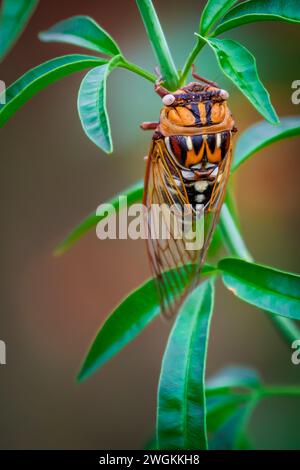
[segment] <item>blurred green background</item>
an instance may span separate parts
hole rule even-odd
[[[139,122],[158,118],[161,100],[153,93],[152,85],[129,72],[116,70],[110,77],[108,87],[108,105],[111,118],[115,150],[112,156],[105,155],[85,137],[77,116],[76,99],[82,73],[76,74],[49,87],[25,105],[1,131],[0,209],[1,213],[0,274],[0,338],[7,343],[7,365],[0,368],[0,448],[67,448],[130,449],[141,448],[153,432],[155,420],[156,390],[161,359],[170,325],[159,318],[133,343],[90,379],[78,386],[75,382],[75,374],[92,338],[112,307],[129,291],[151,275],[143,241],[99,241],[93,231],[63,257],[55,259],[51,253],[56,244],[87,214],[112,195],[142,177],[151,134],[140,131]],[[261,152],[239,170],[235,183],[238,206],[245,238],[257,261],[299,273],[299,139],[285,141]],[[42,0],[22,38],[1,65],[0,78],[9,84],[30,68],[52,57],[81,51],[73,46],[39,43],[36,34],[62,19],[77,14],[90,15],[113,35],[129,58],[152,71],[156,64],[134,1],[67,0]],[[300,367],[291,364],[291,350],[279,336],[266,315],[238,301],[219,284],[208,357],[208,376],[226,364],[243,364],[257,368],[268,383],[299,383]],[[299,59],[300,26],[272,22],[249,25],[227,33],[228,37],[241,40],[256,55],[261,77],[271,94],[273,102],[280,116],[298,114],[300,108],[291,103],[291,82],[300,78]],[[254,414],[250,428],[250,437],[255,448],[300,448],[300,399],[270,398],[262,402]],[[181,66],[194,41],[193,34],[197,29],[203,2],[199,0],[180,2],[156,0],[155,3],[177,64]],[[243,96],[224,79],[211,52],[205,49],[197,61],[197,71],[231,91],[231,106],[240,132],[261,118]]]

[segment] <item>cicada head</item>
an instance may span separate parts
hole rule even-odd
[[[203,85],[196,82],[193,82],[178,90],[173,93],[169,93],[163,96],[162,97],[162,101],[165,106],[175,106],[188,107],[192,103],[196,104],[205,102],[209,101],[218,102],[222,102],[227,101],[229,97],[229,93],[225,90],[213,85]]]
[[[233,127],[233,121],[227,103],[229,97],[229,93],[214,84],[204,84],[194,82],[171,93],[161,87],[156,90],[160,95],[163,105],[160,121],[160,129],[164,135],[184,135],[186,130],[188,134],[193,134],[207,132],[216,132],[220,126],[220,130],[231,130]]]
[[[219,125],[225,121],[228,115],[228,110],[227,101],[229,97],[229,93],[225,90],[213,85],[203,85],[197,82],[193,82],[188,85],[179,89],[171,94],[165,91],[160,93],[163,105],[162,116],[164,120],[170,124],[170,127],[179,126],[181,134],[183,128],[204,128]]]

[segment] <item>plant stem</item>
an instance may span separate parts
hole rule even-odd
[[[152,81],[150,82],[155,83],[156,79],[155,75],[154,75],[138,66],[128,61],[124,58],[122,56],[122,58],[119,65],[121,67],[131,71],[141,76],[149,81]]]
[[[253,259],[247,248],[243,239],[236,225],[228,208],[227,204],[224,204],[221,212],[220,223],[220,227],[227,250],[230,254],[243,259],[247,261],[253,261]]]
[[[220,222],[220,226],[224,242],[230,254],[241,258],[247,261],[253,261],[253,257],[248,250],[242,237],[238,229],[226,204],[224,204],[221,213]],[[278,330],[287,341],[289,345],[294,341],[300,339],[300,330],[294,322],[293,320],[277,315],[268,315],[268,316]]]
[[[298,386],[266,386],[259,390],[259,395],[260,397],[281,396],[300,396],[300,387]]]
[[[180,86],[184,85],[185,82],[188,74],[197,56],[206,43],[204,39],[198,37],[196,43],[194,47],[190,53],[184,66],[182,72],[180,80]]]
[[[136,0],[136,2],[143,20],[147,33],[149,39],[156,56],[159,63],[163,79],[166,87],[172,91],[178,88],[179,77],[163,31],[158,17],[152,2],[151,0]]]

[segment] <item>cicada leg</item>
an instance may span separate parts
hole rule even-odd
[[[154,130],[158,127],[159,123],[157,122],[144,122],[142,123],[141,123],[140,127],[142,128],[140,129],[147,130]]]

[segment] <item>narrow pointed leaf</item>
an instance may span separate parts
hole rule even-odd
[[[300,15],[299,0],[249,0],[237,5],[225,15],[221,23],[214,32],[214,35],[218,35],[230,29],[246,24],[259,21],[284,21],[294,23],[300,23]]]
[[[107,79],[111,71],[118,66],[119,62],[120,56],[116,56],[111,61],[104,65],[102,65],[91,70],[83,79],[79,90],[78,99],[78,111],[83,129],[90,140],[105,152],[108,153],[112,153],[113,149],[110,126],[106,105],[106,85]]]
[[[249,417],[252,410],[251,401],[246,401],[246,403],[239,403],[237,402],[235,406],[231,407],[231,411],[228,414],[230,415],[224,421],[217,431],[214,434],[210,440],[209,445],[209,450],[234,450],[238,447],[241,434],[243,434],[244,429],[247,422],[247,418]]]
[[[226,204],[224,204],[221,212],[220,225],[222,231],[224,243],[231,255],[251,262],[253,259],[247,248],[238,228]],[[273,315],[269,317],[280,333],[286,340],[290,348],[291,342],[300,337],[300,329],[293,320],[277,315]]]
[[[236,392],[228,393],[230,392],[220,392],[216,393],[212,396],[206,393],[207,424],[207,429],[210,436],[210,441],[214,435],[224,424],[236,411],[237,407],[246,404],[249,400],[250,394],[243,394]]]
[[[6,89],[6,104],[0,105],[0,127],[2,127],[9,118],[25,103],[33,96],[52,83],[75,72],[94,67],[107,62],[105,59],[86,55],[66,55],[48,61],[30,70],[26,73],[10,86]]]
[[[86,233],[92,229],[96,227],[96,225],[108,215],[98,215],[95,210],[86,218],[56,247],[55,251],[55,255],[59,255],[65,252],[79,239]],[[111,204],[114,208],[117,214],[120,208],[120,202],[119,197],[123,196],[127,197],[127,205],[128,207],[135,203],[141,201],[143,194],[143,181],[138,181],[137,183],[118,194],[106,202],[106,204]]]
[[[119,352],[122,348],[136,337],[159,313],[160,309],[158,304],[155,283],[153,279],[151,279],[130,294],[116,307],[100,329],[93,342],[85,359],[78,375],[78,380],[82,381],[93,373],[106,362]]]
[[[161,74],[165,82],[165,86],[171,90],[177,90],[179,79],[177,71],[162,28],[155,9],[151,0],[135,0],[138,7],[149,39],[159,64]]]
[[[227,13],[227,12],[238,0],[208,0],[203,11],[200,22],[200,34],[204,36],[208,33],[215,23]]]
[[[273,313],[296,320],[300,320],[300,276],[298,275],[285,272],[268,267],[232,258],[228,258],[220,261],[218,267],[222,272],[222,279],[227,288],[233,292],[239,298],[251,304],[268,312]]]
[[[213,303],[214,289],[212,281],[205,281],[188,296],[181,308],[169,338],[162,364],[158,393],[157,428],[157,441],[159,449],[181,449],[185,450],[200,449],[207,449],[205,390],[205,368],[210,322],[213,310]]]
[[[38,0],[2,0],[2,7],[0,11],[0,63],[21,34],[34,11],[38,3]]]
[[[78,380],[83,380],[93,373],[106,362],[119,352],[122,348],[136,337],[160,312],[155,283],[154,279],[150,279],[123,299],[120,304],[116,307],[100,329],[95,338],[84,361],[78,376]],[[173,288],[173,292],[179,293],[177,285],[170,274],[166,273]],[[208,275],[215,270],[209,266],[204,266],[203,275]],[[182,290],[185,288],[183,284]]]
[[[286,138],[300,136],[300,116],[282,117],[279,126],[273,126],[268,123],[263,121],[256,124],[246,130],[239,138],[235,149],[232,170],[234,171],[243,163],[254,154],[260,150],[274,143]]]
[[[219,65],[223,72],[240,90],[250,102],[265,119],[273,124],[279,124],[279,119],[271,103],[269,94],[262,83],[258,75],[256,61],[253,55],[243,46],[237,42],[232,40],[211,39],[207,42],[213,49],[216,55]]]
[[[75,16],[59,22],[47,30],[39,34],[40,39],[45,42],[60,42],[67,43],[86,48],[112,56],[120,54],[120,50],[118,46],[108,33],[102,28],[91,18],[87,16]]]
[[[230,390],[234,388],[243,389],[252,389],[257,388],[260,384],[260,379],[258,373],[254,370],[250,368],[235,366],[227,366],[215,375],[210,378],[207,382],[207,393],[210,394],[210,390],[224,389]]]
[[[225,368],[208,380],[206,389],[207,405],[207,415],[208,429],[210,433],[209,448],[219,450],[230,450],[238,448],[242,442],[245,435],[245,428],[247,424],[253,408],[253,400],[254,394],[261,386],[260,378],[255,370],[244,367],[232,366]]]

